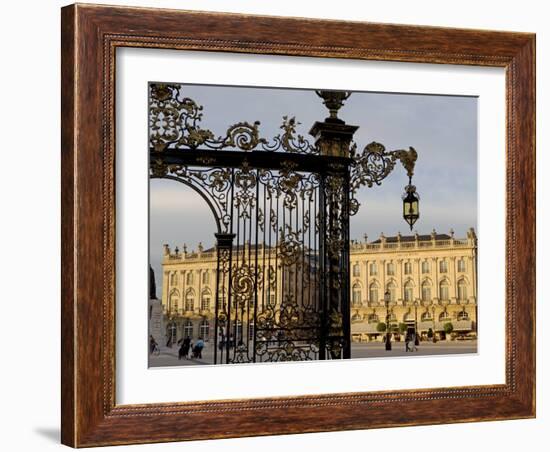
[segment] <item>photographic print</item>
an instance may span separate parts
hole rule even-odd
[[[150,367],[351,359],[387,358],[476,353],[478,337],[477,298],[478,98],[469,96],[227,86],[150,82],[148,87],[149,121],[149,239],[148,350]]]

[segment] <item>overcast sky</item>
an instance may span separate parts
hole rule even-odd
[[[416,148],[418,155],[413,182],[420,196],[420,217],[413,229],[424,235],[435,228],[437,232],[446,233],[453,227],[457,237],[464,237],[469,226],[477,229],[477,98],[456,96],[354,92],[339,111],[339,117],[349,123],[360,127],[353,137],[360,152],[369,142],[376,141],[385,145],[387,150]],[[308,131],[313,123],[328,116],[328,111],[314,91],[304,90],[188,85],[184,87],[184,95],[191,98],[204,107],[201,127],[211,129],[216,136],[223,135],[229,126],[240,121],[260,121],[260,135],[268,140],[279,133],[283,115],[294,116],[300,123],[299,132],[309,139]],[[187,242],[189,249],[195,248],[200,240],[206,248],[212,246],[215,227],[211,212],[203,200],[193,190],[176,181],[153,179],[150,183],[150,258],[156,275],[157,285],[160,289],[160,264],[163,243],[168,243],[173,248]],[[411,233],[403,218],[401,196],[408,181],[404,168],[399,164],[380,186],[362,190],[359,196],[360,212],[351,219],[351,238],[362,240],[365,233],[374,241],[383,231],[386,236]]]

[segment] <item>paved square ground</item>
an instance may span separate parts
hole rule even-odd
[[[462,354],[473,353],[477,353],[477,341],[473,340],[466,341],[440,341],[436,343],[428,342],[420,342],[418,350],[411,352],[405,352],[405,342],[392,342],[392,351],[385,350],[385,344],[381,342],[359,343],[353,343],[351,352],[352,358],[364,358],[403,357],[409,357]],[[148,364],[152,367],[203,365],[212,364],[214,355],[212,344],[206,344],[202,354],[202,359],[178,359],[178,345],[171,348],[161,346],[160,354],[158,356],[150,355]]]

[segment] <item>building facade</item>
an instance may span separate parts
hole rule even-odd
[[[390,330],[397,336],[407,330],[413,329],[424,339],[434,336],[440,339],[446,339],[450,330],[453,337],[460,336],[475,337],[477,328],[477,237],[472,227],[463,239],[455,238],[452,231],[448,234],[438,234],[434,231],[428,235],[397,236],[387,237],[383,236],[372,242],[352,243],[350,248],[351,298],[351,328],[353,341],[382,340],[385,323],[391,325]]]
[[[382,340],[387,323],[396,339],[406,330],[415,330],[423,340],[434,336],[439,339],[447,339],[451,336],[475,337],[477,328],[477,237],[472,227],[465,238],[455,238],[454,233],[419,235],[385,237],[383,233],[376,241],[351,242],[350,247],[350,284],[351,326],[352,340],[358,342]],[[198,249],[188,252],[185,245],[182,251],[165,246],[162,264],[162,303],[167,342],[174,342],[189,335],[193,340],[201,337],[208,341],[213,339],[215,303],[217,258],[215,249],[206,250],[199,244]],[[276,254],[276,249],[270,249],[263,256]],[[259,266],[271,269],[268,264],[260,261]],[[273,292],[284,294],[283,290]]]

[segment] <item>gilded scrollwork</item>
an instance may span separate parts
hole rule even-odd
[[[149,139],[151,149],[156,152],[162,152],[166,150],[176,150],[197,149],[201,147],[212,150],[235,149],[243,151],[261,150],[272,151],[280,151],[292,153],[318,153],[317,149],[302,135],[298,133],[296,128],[300,123],[293,117],[284,116],[281,128],[283,132],[273,138],[270,144],[267,139],[260,136],[259,121],[251,123],[243,121],[230,125],[223,136],[217,136],[210,130],[201,127],[203,107],[194,100],[183,95],[183,85],[177,84],[151,83],[149,94]]]
[[[386,151],[385,146],[380,143],[372,142],[366,146],[361,154],[357,154],[354,147],[352,150],[352,156],[353,162],[350,175],[350,190],[351,196],[350,211],[350,215],[354,215],[358,211],[360,204],[356,197],[357,192],[361,186],[371,187],[375,185],[379,185],[393,170],[397,161],[400,161],[407,172],[410,182],[414,173],[414,169],[418,154],[416,150],[412,147],[407,150]]]
[[[192,168],[182,164],[166,164],[160,159],[151,160],[149,171],[151,178],[171,178],[192,186],[206,199],[213,210],[221,232],[228,232],[230,228],[230,210],[229,201],[233,177],[233,170],[229,168]]]
[[[284,132],[274,137],[272,143],[262,142],[262,149],[269,151],[274,151],[283,150],[290,153],[315,154],[319,154],[319,150],[314,146],[302,135],[297,133],[297,126],[301,124],[293,117],[283,116],[283,121],[280,127]]]

